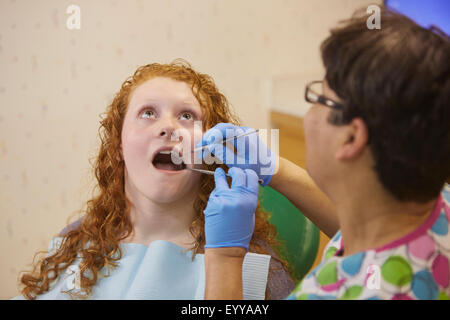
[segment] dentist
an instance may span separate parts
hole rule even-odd
[[[205,299],[242,299],[242,264],[254,226],[253,213],[256,208],[259,178],[284,195],[332,239],[325,249],[321,264],[311,271],[287,298],[292,299],[450,299],[450,189],[446,183],[450,176],[450,44],[449,36],[435,28],[425,29],[404,16],[383,8],[381,12],[381,30],[369,30],[366,26],[367,15],[356,15],[331,32],[321,45],[322,58],[326,71],[324,79],[310,82],[305,89],[305,99],[312,104],[304,119],[306,147],[306,171],[283,158],[278,158],[258,139],[245,138],[246,148],[236,148],[239,161],[224,148],[217,136],[228,137],[232,132],[247,129],[221,123],[205,133],[199,145],[209,145],[209,151],[231,167],[232,185],[228,186],[223,169],[217,169],[215,173],[216,189],[212,192],[204,212],[206,241],[205,252],[206,282]],[[270,161],[264,165],[258,156],[255,164],[248,161],[255,154],[267,154]]]

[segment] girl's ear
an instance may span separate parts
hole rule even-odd
[[[343,161],[353,159],[359,156],[362,152],[367,144],[369,139],[369,135],[367,126],[364,121],[360,118],[354,118],[351,122],[347,127],[345,134],[346,136],[344,144],[336,151],[336,159]]]

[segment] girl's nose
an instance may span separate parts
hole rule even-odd
[[[168,131],[164,129],[160,132],[160,134],[158,135],[163,136],[167,135],[167,133]]]
[[[176,125],[172,119],[161,119],[161,125],[157,130],[155,133],[157,137],[171,140],[170,139],[176,135],[176,129],[177,129]]]
[[[160,137],[166,137],[170,138],[174,136],[174,130],[172,130],[168,128],[165,128],[161,129],[158,135]]]

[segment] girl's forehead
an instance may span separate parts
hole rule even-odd
[[[190,87],[186,82],[174,80],[169,78],[163,77],[156,77],[145,81],[139,85],[135,88],[132,94],[132,98],[138,99],[153,98],[170,98],[180,100],[186,100],[187,102],[199,104]]]

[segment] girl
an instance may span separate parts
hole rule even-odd
[[[193,145],[194,121],[202,121],[202,132],[221,122],[239,123],[231,111],[227,99],[218,90],[210,76],[194,71],[186,61],[176,61],[170,64],[150,64],[138,68],[134,75],[125,81],[102,119],[100,131],[101,145],[95,164],[95,176],[98,182],[97,195],[88,201],[84,217],[68,226],[51,243],[48,254],[35,265],[33,271],[21,276],[22,297],[29,299],[97,298],[102,299],[203,299],[204,275],[202,255],[205,242],[203,213],[214,184],[214,178],[187,169],[196,165],[189,164],[173,165],[166,156],[176,146],[174,136],[177,130],[189,132]],[[263,298],[274,299],[285,297],[294,286],[286,271],[286,264],[277,258],[271,248],[277,245],[274,227],[267,222],[267,215],[258,207],[255,214],[255,230],[248,250],[255,253],[247,256],[255,262],[249,264],[247,275],[259,275],[260,279],[267,277],[266,254],[272,255],[268,277],[267,289],[262,287]],[[204,169],[214,170],[218,164],[203,165]],[[248,279],[248,292],[255,290]]]

